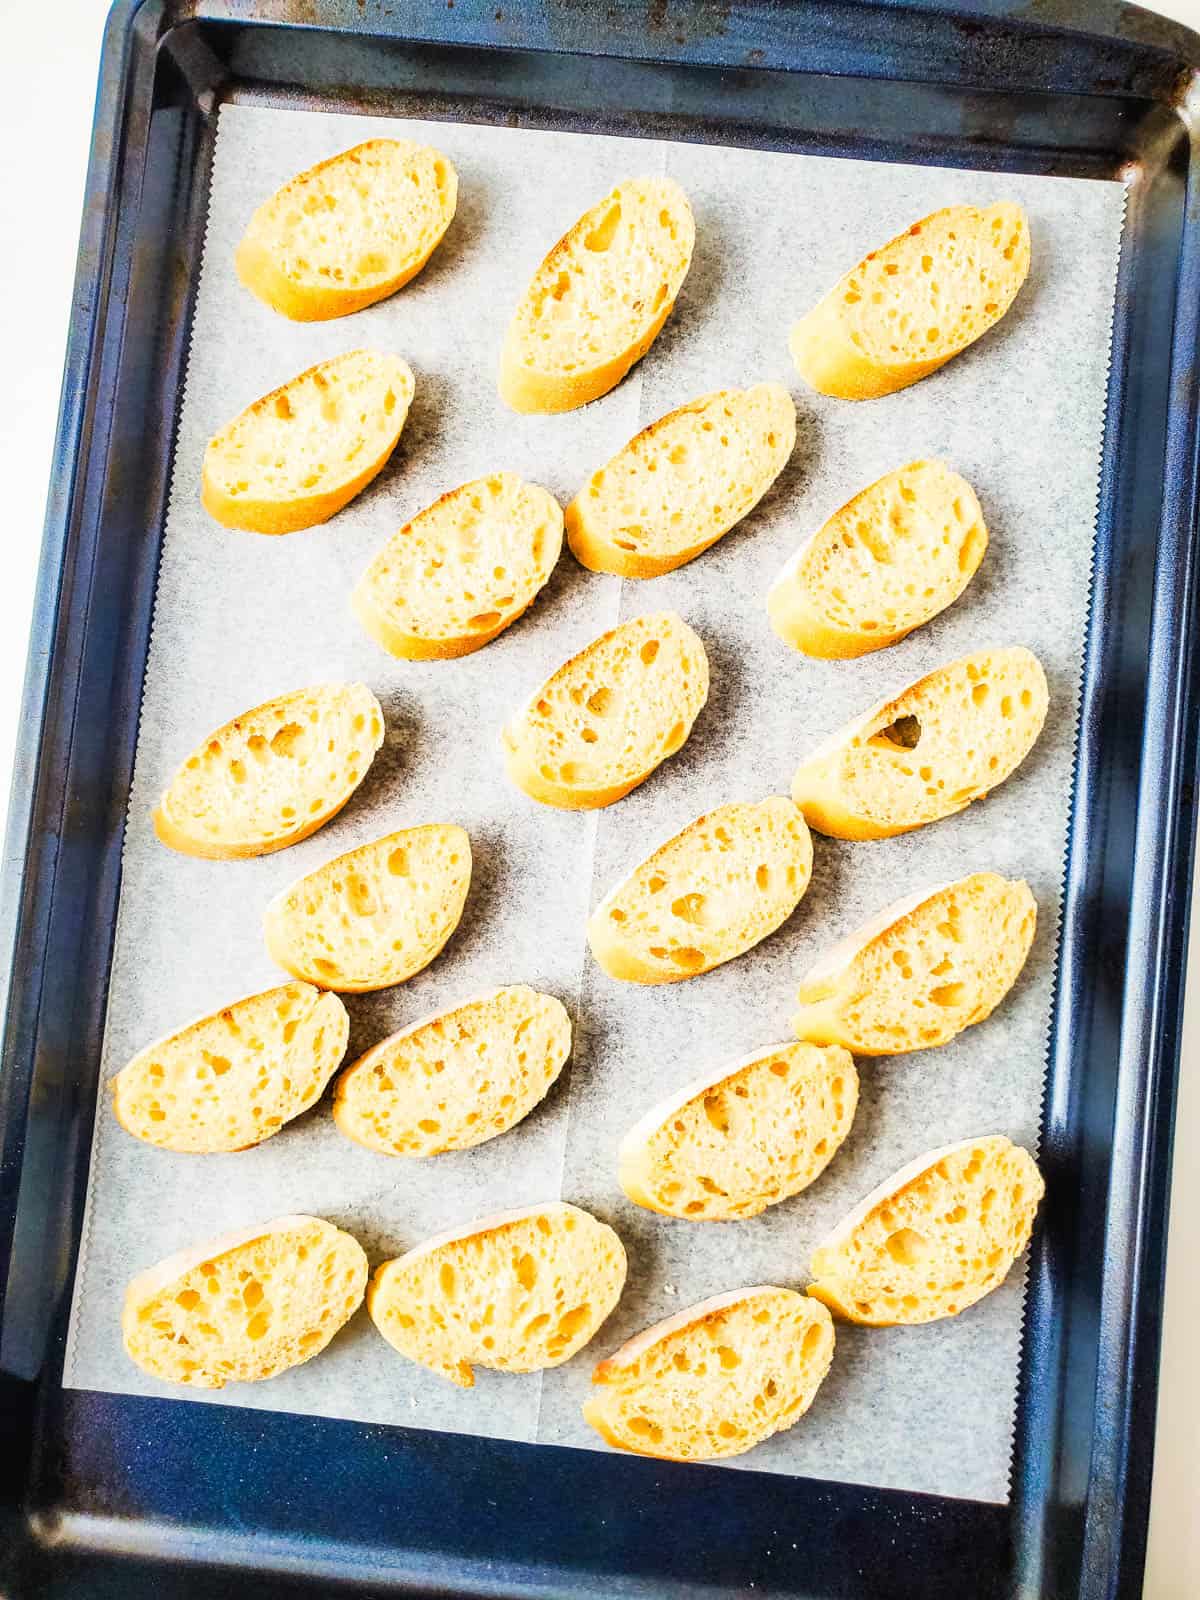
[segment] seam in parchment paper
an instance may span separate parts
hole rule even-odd
[[[175,1249],[252,1219],[310,1209],[357,1233],[375,1264],[444,1225],[557,1192],[614,1223],[631,1256],[626,1294],[591,1348],[533,1382],[480,1371],[475,1391],[458,1391],[389,1351],[361,1313],[317,1359],[270,1382],[178,1398],[598,1449],[578,1410],[594,1362],[643,1325],[716,1291],[759,1280],[803,1286],[810,1247],[867,1189],[920,1149],[988,1130],[1038,1140],[1091,568],[1113,287],[1125,195],[1112,183],[875,164],[763,151],[232,105],[221,109],[129,809],[103,1062],[106,1077],[148,1040],[237,995],[281,981],[261,945],[260,908],[285,883],[367,838],[438,816],[464,823],[477,863],[464,922],[437,963],[399,990],[351,998],[350,1059],[394,1029],[497,982],[526,981],[561,994],[577,1024],[572,1061],[541,1107],[502,1139],[427,1164],[388,1160],[341,1139],[322,1105],[244,1156],[172,1157],[107,1128],[108,1096],[101,1093],[66,1370],[73,1386],[165,1396],[120,1350],[119,1311],[127,1277]],[[939,1051],[860,1066],[860,1108],[847,1143],[813,1189],[747,1223],[699,1226],[652,1216],[624,1200],[615,1181],[614,1147],[637,1114],[699,1073],[785,1037],[796,978],[826,946],[905,889],[986,868],[1030,879],[1042,913],[1033,955],[1012,994],[989,1020]],[[720,801],[784,792],[802,752],[882,693],[967,650],[1018,641],[1038,649],[1051,679],[1052,718],[1023,768],[980,806],[903,839],[861,845],[816,838],[813,882],[792,919],[748,956],[695,981],[652,990],[610,982],[589,960],[583,930],[592,902],[661,839]],[[784,382],[798,404],[798,448],[777,484],[747,520],[689,567],[640,585],[584,572],[566,552],[532,610],[485,651],[452,663],[395,663],[360,633],[345,604],[353,581],[394,527],[451,485],[505,465],[566,499],[646,422],[707,391],[765,380]],[[1025,1293],[1019,1272],[965,1317],[915,1330],[839,1330],[836,1364],[803,1423],[723,1468],[819,1477],[997,1501],[1007,1499]],[[785,330],[858,256],[940,204],[1006,197],[1027,205],[1035,238],[1032,278],[998,329],[923,385],[860,407],[809,394],[791,369]],[[563,418],[516,418],[495,397],[495,361],[510,306],[550,241],[615,180],[667,169],[692,197],[698,247],[675,312],[647,357],[611,395]],[[955,607],[893,648],[850,664],[806,661],[773,638],[762,599],[800,539],[864,483],[920,455],[942,455],[977,487],[993,538],[983,566]],[[291,174],[366,137],[391,133],[438,143],[460,169],[459,215],[426,270],[397,296],[340,323],[287,324],[236,284],[232,251],[253,207]],[[249,863],[197,863],[154,842],[148,810],[180,759],[211,726],[274,693],[326,677],[364,678],[381,695],[390,732],[357,797],[311,841]],[[616,807],[584,815],[535,806],[507,785],[494,739],[511,708],[577,649],[627,615],[677,609],[706,641],[710,699],[683,749]],[[327,355],[368,344],[398,350],[414,368],[417,396],[393,464],[325,527],[275,540],[218,529],[197,504],[204,439],[256,396]]]

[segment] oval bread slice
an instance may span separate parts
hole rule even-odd
[[[988,534],[976,495],[968,482],[939,461],[917,461],[884,476],[852,498],[800,547],[779,575],[768,596],[769,619],[780,639],[812,657],[835,659],[856,657],[892,645],[954,603],[969,583],[987,550]]]
[[[561,1365],[591,1340],[620,1297],[626,1274],[626,1254],[617,1233],[585,1211],[558,1201],[486,1217],[464,1228],[437,1236],[377,1268],[367,1292],[368,1310],[381,1334],[401,1354],[464,1388],[474,1387],[474,1365],[517,1374]]]
[[[677,1462],[713,1460],[741,1454],[797,1421],[809,1407],[832,1362],[835,1340],[832,1322],[824,1308],[789,1289],[766,1285],[733,1291],[699,1303],[643,1331],[594,1369],[593,1392],[583,1406],[584,1419],[613,1447]]]
[[[283,535],[325,522],[361,492],[385,466],[402,432],[414,392],[412,370],[397,356],[359,349],[316,365],[249,405],[209,441],[203,458],[201,497],[206,511],[224,526],[268,535]]]
[[[325,1220],[308,1215],[289,1215],[225,1235],[174,1255],[135,1277],[127,1287],[122,1316],[124,1346],[132,1361],[156,1379],[218,1390],[228,1383],[268,1379],[319,1354],[364,1300],[368,1260],[357,1240]]]
[[[442,496],[399,530],[376,556],[352,593],[353,610],[367,633],[395,657],[415,660],[457,658],[484,647],[527,610],[550,576],[561,551],[563,527],[562,509],[548,492],[506,471],[464,484]]]
[[[325,320],[353,313],[392,294],[420,272],[448,228],[456,210],[457,176],[452,163],[436,149],[404,140],[374,139],[360,144],[293,177],[256,210],[236,251],[235,264],[240,280],[265,303],[295,321]]]
[[[858,1102],[858,1077],[852,1058],[846,1049],[791,1042],[769,1048],[693,1081],[652,1108],[622,1139],[618,1156],[619,1183],[630,1200],[656,1212],[693,1221],[719,1221],[751,1217],[808,1187],[827,1166],[848,1134]]]
[[[653,578],[680,567],[711,546],[752,510],[778,476],[795,446],[796,409],[789,393],[778,384],[764,383],[745,390],[722,390],[697,399],[648,425],[588,481],[566,509],[567,537],[574,555],[587,568],[633,578]]]
[[[977,652],[936,669],[837,732],[802,763],[793,777],[792,796],[814,830],[834,837],[863,840],[891,837],[955,814],[1002,783],[1025,759],[1042,730],[1048,705],[1047,680],[1038,658],[1022,646]]]
[[[384,738],[383,714],[375,695],[362,683],[329,683],[291,692],[256,707],[211,733],[181,765],[152,817],[159,840],[181,853],[213,859],[245,858],[281,850],[311,835],[344,806],[365,775]]]
[[[610,391],[648,350],[670,313],[690,264],[695,234],[692,210],[680,186],[668,178],[638,178],[622,183],[578,220],[543,260],[514,313],[504,342],[499,375],[500,395],[515,412],[556,413],[574,409]]]
[[[265,940],[272,959],[295,976],[324,988],[342,992],[373,991],[406,981],[434,961],[459,923],[470,883],[472,859],[469,836],[454,824],[427,824],[395,832],[334,858],[285,888],[269,904],[264,915]]]
[[[834,397],[857,400],[890,394],[928,376],[983,335],[1005,314],[1025,279],[1031,262],[1028,222],[1020,205],[1004,202],[983,209],[957,205],[930,214],[882,247],[866,255],[791,331],[790,348],[798,372],[814,390]]]
[[[111,1081],[115,1116],[127,1131],[153,1145],[179,1152],[209,1153],[242,1150],[262,1142],[317,1101],[345,1053],[350,1021],[341,1000],[305,984],[293,982],[237,1001],[145,1047]]]
[[[571,1024],[566,1010],[558,999],[523,985],[493,989],[454,1008],[420,1020],[375,1046],[339,1075],[332,1114],[340,1131],[360,1144],[386,1155],[423,1157],[469,1148],[503,1133],[526,1117],[554,1084],[571,1050]]]
[[[918,1157],[869,1194],[813,1253],[808,1293],[851,1322],[876,1326],[923,1323],[960,1313],[999,1286],[1028,1242],[1045,1185],[1032,1155],[1003,1136],[995,1135],[955,1143]]]
[[[1012,987],[1029,954],[1036,926],[1037,905],[1027,884],[986,871],[901,899],[834,946],[807,974],[798,993],[799,1008],[791,1023],[799,1037],[821,1044],[838,1044],[861,1055],[878,1056],[902,1054],[944,1044],[966,1028],[987,1018]]]
[[[638,616],[605,633],[562,666],[532,696],[502,731],[501,739],[508,775],[528,796],[544,804],[572,810],[603,807],[620,800],[681,748],[707,698],[709,679],[707,655],[699,636],[674,612]]]
[[[784,797],[772,796],[758,803],[733,802],[701,816],[651,854],[598,904],[588,924],[588,941],[595,959],[612,978],[647,984],[672,982],[698,975],[745,952],[773,932],[792,914],[808,886],[812,864],[811,836],[798,809]]]

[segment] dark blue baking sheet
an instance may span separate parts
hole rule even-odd
[[[10,951],[0,1085],[0,1593],[12,1597],[377,1593],[659,1596],[729,1592],[865,1600],[1112,1599],[1140,1594],[1150,1480],[1171,1149],[1193,848],[1199,688],[1195,653],[1200,182],[1194,126],[1200,103],[1200,38],[1145,12],[1113,3],[841,4],[417,0],[120,0],[106,34],[68,354],[5,859],[0,952]],[[1034,1245],[1010,1507],[301,1417],[61,1389],[63,1345],[88,1162],[127,801],[182,368],[199,256],[216,109],[227,98],[715,141],[865,158],[1132,179],[1120,270],[1082,721],[1042,1154],[1050,1191]]]

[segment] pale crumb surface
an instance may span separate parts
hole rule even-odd
[[[403,982],[427,966],[439,953],[459,923],[471,880],[472,858],[468,834],[456,824],[427,824],[394,832],[332,859],[283,891],[269,905],[263,920],[268,948],[275,960],[306,981],[340,992],[372,990]]]
[[[1042,665],[1028,649],[1019,646],[978,652],[936,669],[837,734],[796,769],[791,793],[812,826],[840,837],[876,837],[906,831],[951,815],[984,796],[1010,776],[1024,760],[1041,732],[1048,707],[1048,690]]]
[[[796,443],[796,413],[790,394],[778,384],[765,383],[746,389],[720,390],[695,400],[649,425],[590,478],[566,510],[567,534],[574,554],[589,568],[634,577],[653,577],[678,567],[705,550],[749,513],[778,476]]]
[[[802,815],[787,798],[772,796],[758,803],[732,802],[697,819],[653,853],[603,899],[588,924],[589,943],[597,960],[610,975],[649,983],[674,981],[697,975],[752,948],[790,916],[809,885],[813,845]]]
[[[952,604],[965,589],[987,550],[988,535],[978,499],[968,482],[940,461],[915,461],[875,481],[834,513],[786,566],[769,593],[768,605],[774,630],[793,646],[816,656],[858,655],[893,643]]]
[[[549,1091],[566,1061],[571,1045],[571,1021],[559,1000],[522,984],[499,989],[415,1024],[379,1044],[342,1073],[335,1088],[334,1117],[342,1133],[383,1154],[421,1157],[470,1147],[497,1136],[520,1122]]]
[[[798,990],[799,1009],[792,1021],[798,1035],[837,1043],[864,1055],[899,1054],[945,1044],[962,1030],[987,1018],[1014,984],[1028,956],[1036,929],[1037,907],[1027,883],[983,871],[942,888],[854,948],[856,935],[849,935],[845,962],[830,971],[831,961],[823,961]]]
[[[183,763],[159,803],[160,830],[181,837],[182,847],[200,854],[255,854],[278,848],[310,833],[343,805],[365,775],[383,739],[384,727],[380,703],[365,685],[332,683],[294,691],[258,706],[214,731]]]
[[[562,509],[548,492],[508,471],[471,481],[445,494],[402,527],[378,553],[356,587],[355,609],[370,633],[395,655],[412,657],[464,654],[489,642],[527,609],[549,578],[561,550],[563,525]]]
[[[833,1360],[835,1335],[826,1309],[789,1289],[765,1286],[696,1306],[643,1333],[594,1371],[594,1389],[584,1405],[584,1417],[615,1447],[672,1460],[714,1460],[743,1453],[778,1431],[792,1426],[809,1407]]]
[[[633,618],[604,634],[560,667],[508,722],[501,736],[510,777],[534,799],[574,809],[608,804],[626,794],[682,746],[707,698],[709,683],[708,661],[701,638],[675,613],[654,613]]]
[[[629,1198],[666,1214],[694,1221],[748,1218],[810,1186],[831,1161],[850,1130],[857,1104],[859,1083],[852,1058],[846,1049],[791,1042],[764,1051],[727,1071],[697,1081],[646,1114],[622,1141],[619,1153],[620,1181]]]
[[[871,1324],[922,1323],[959,1313],[999,1286],[1028,1242],[1045,1184],[1029,1152],[998,1135],[965,1142],[938,1154],[930,1165],[902,1177],[898,1186],[885,1185],[812,1254],[813,1282],[808,1291],[851,1320]]]
[[[588,1343],[619,1298],[626,1275],[625,1251],[613,1230],[577,1207],[555,1202],[430,1247],[421,1247],[381,1266],[375,1273],[367,1296],[370,1313],[383,1336],[401,1353],[464,1388],[474,1386],[473,1364],[516,1374],[559,1365]]]
[[[112,1080],[114,1111],[125,1130],[150,1143],[173,1151],[206,1153],[241,1150],[263,1141],[316,1102],[344,1055],[350,1022],[341,1001],[304,983],[294,982],[238,1001],[144,1048]]]
[[[368,1261],[356,1239],[316,1217],[289,1217],[242,1238],[232,1249],[213,1240],[214,1255],[196,1260],[197,1250],[182,1254],[177,1274],[170,1259],[131,1282],[127,1293],[122,1321],[126,1352],[146,1372],[162,1380],[205,1388],[222,1388],[229,1382],[267,1379],[318,1354],[363,1301]]]

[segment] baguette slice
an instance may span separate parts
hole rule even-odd
[[[330,683],[293,691],[254,708],[211,733],[181,765],[152,816],[158,839],[179,852],[210,859],[247,858],[283,849],[311,835],[341,810],[364,777],[384,738],[383,710],[371,691],[362,683]]]
[[[730,802],[698,818],[654,852],[600,902],[588,923],[588,940],[595,959],[612,978],[647,984],[669,983],[698,975],[749,950],[781,925],[792,914],[808,886],[812,864],[812,841],[801,814],[786,797],[772,796],[758,803]]]
[[[791,795],[814,830],[838,838],[865,840],[895,836],[949,816],[986,795],[1008,777],[1027,756],[1042,729],[1048,705],[1048,690],[1042,665],[1030,651],[1020,646],[978,652],[937,668],[839,730],[804,761],[793,776]]]
[[[203,459],[201,497],[206,511],[223,526],[269,535],[283,535],[325,522],[356,496],[377,476],[389,459],[403,429],[415,389],[411,369],[397,356],[359,349],[315,365],[248,406],[209,441]]]
[[[993,1135],[949,1145],[920,1156],[870,1193],[813,1253],[808,1294],[851,1322],[876,1326],[923,1323],[959,1313],[999,1286],[1028,1242],[1045,1185],[1032,1155],[1003,1136]]]
[[[366,632],[394,656],[415,660],[455,658],[476,651],[498,636],[529,607],[550,576],[561,551],[563,523],[562,509],[548,492],[506,471],[466,483],[444,495],[398,531],[376,556],[352,593],[353,610]]]
[[[585,567],[630,578],[653,578],[682,566],[711,546],[752,510],[778,476],[795,446],[796,409],[789,393],[778,384],[763,383],[746,390],[721,390],[698,399],[649,424],[588,481],[566,510],[567,537],[573,553]]]
[[[236,251],[235,262],[238,278],[265,303],[295,321],[325,320],[353,313],[394,293],[419,273],[442,238],[456,211],[457,175],[451,162],[436,149],[403,140],[373,139],[353,147],[293,177],[256,210]]]
[[[707,698],[709,679],[707,655],[698,635],[674,611],[637,616],[602,635],[552,674],[502,730],[501,740],[509,777],[527,795],[544,804],[573,810],[603,807],[620,800],[681,748]]]
[[[858,1100],[858,1077],[850,1054],[837,1046],[822,1048],[804,1042],[778,1045],[695,1080],[653,1107],[628,1133],[619,1146],[618,1173],[622,1189],[632,1201],[654,1211],[692,1221],[720,1221],[752,1217],[808,1187],[828,1165],[849,1132]]]
[[[584,1418],[612,1446],[640,1454],[677,1461],[715,1460],[744,1453],[773,1434],[793,1425],[808,1409],[831,1364],[836,1340],[831,1320],[824,1308],[789,1289],[765,1285],[733,1291],[701,1302],[641,1332],[595,1368],[592,1381],[597,1387],[582,1407]]]
[[[503,1133],[527,1116],[554,1084],[571,1050],[571,1024],[566,1010],[556,998],[521,985],[490,990],[454,1008],[420,1020],[376,1045],[338,1077],[332,1115],[342,1134],[384,1155],[424,1157],[469,1148]]]
[[[317,1102],[345,1052],[350,1022],[342,1001],[305,984],[293,982],[237,1001],[145,1047],[111,1081],[115,1117],[129,1133],[161,1148],[182,1152],[209,1153],[244,1150],[263,1141]]]
[[[951,605],[968,585],[986,551],[989,536],[972,486],[939,461],[917,461],[884,476],[851,499],[796,551],[768,593],[768,609],[772,626],[782,640],[810,656],[832,659],[854,658],[895,643]]]
[[[368,1260],[357,1240],[325,1220],[308,1215],[289,1215],[225,1235],[170,1257],[135,1277],[127,1287],[122,1317],[123,1344],[132,1361],[156,1379],[218,1390],[230,1382],[252,1382],[270,1378],[319,1354],[364,1300]]]
[[[587,1212],[560,1201],[488,1216],[461,1229],[439,1235],[377,1268],[367,1292],[368,1310],[381,1334],[400,1354],[464,1388],[474,1387],[473,1365],[520,1374],[562,1364],[588,1343],[620,1298],[626,1274],[626,1254],[617,1233]]]
[[[1026,882],[983,871],[953,883],[918,892],[890,906],[837,944],[809,971],[800,988],[792,1026],[799,1037],[823,1045],[838,1044],[861,1055],[890,1056],[942,1045],[966,1028],[987,1018],[1009,991],[1027,960],[1036,927],[1037,906]]]
[[[454,824],[431,824],[400,830],[331,859],[277,894],[264,913],[264,932],[269,955],[284,969],[302,980],[340,992],[370,992],[404,982],[432,963],[460,922],[471,878],[472,860],[469,836]]]
[[[648,351],[670,313],[690,265],[695,234],[692,210],[681,187],[669,178],[638,178],[622,183],[575,223],[544,259],[514,313],[504,342],[499,375],[500,395],[513,410],[526,413],[556,413],[574,409],[610,391]]]
[[[932,213],[880,248],[870,253],[791,329],[790,348],[799,375],[818,393],[858,401],[894,393],[929,375],[983,335],[1005,314],[1026,278],[1030,261],[1030,233],[1023,209],[1014,203],[999,203],[983,209],[958,205]]]

